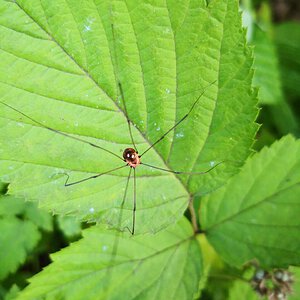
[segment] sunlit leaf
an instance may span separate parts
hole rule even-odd
[[[289,300],[297,300],[299,298],[300,294],[300,268],[298,267],[293,267],[288,270],[291,271],[294,277],[294,283],[292,285],[292,292],[290,296],[289,295]]]
[[[204,1],[159,1],[155,3],[144,1],[109,1],[41,0],[24,1],[20,0],[11,2],[4,1],[0,2],[0,88],[1,100],[41,123],[36,123],[27,117],[0,103],[0,175],[3,181],[10,183],[9,193],[33,200],[54,213],[71,214],[82,220],[101,222],[124,228],[132,228],[133,179],[129,185],[128,196],[123,209],[123,220],[119,220],[121,205],[129,169],[125,168],[105,176],[68,187],[64,186],[68,173],[71,182],[104,172],[124,164],[120,158],[124,149],[132,146],[122,101],[117,86],[119,80],[122,85],[129,117],[134,125],[132,129],[135,143],[140,154],[150,146],[188,112],[200,94],[205,92],[187,119],[141,158],[144,162],[168,169],[198,172],[207,170],[221,161],[227,161],[205,176],[178,176],[141,166],[137,167],[137,198],[136,233],[155,232],[180,219],[187,206],[191,193],[206,193],[220,186],[237,171],[237,166],[245,160],[249,153],[257,127],[254,121],[257,114],[255,94],[251,91],[252,69],[252,54],[246,43],[241,24],[237,1],[212,1],[207,7]],[[41,124],[96,144],[115,154],[91,146],[43,128]]]
[[[245,282],[240,280],[236,280],[233,285],[230,289],[229,291],[229,295],[228,300],[237,300],[241,299],[254,300],[258,300],[262,298],[252,289],[250,282]]]
[[[288,136],[273,144],[270,148],[265,148],[259,153],[255,155],[248,161],[239,174],[230,180],[228,184],[204,199],[200,211],[202,224],[208,239],[218,253],[230,264],[240,266],[246,262],[255,259],[259,261],[262,266],[271,266],[276,267],[300,264],[300,237],[299,233],[300,223],[299,215],[300,211],[299,195],[300,191],[300,141]]]
[[[103,230],[99,225],[83,231],[83,239],[67,248],[52,255],[53,263],[47,267],[39,274],[30,279],[30,285],[20,295],[19,299],[101,299],[164,299],[192,299],[199,294],[199,285],[202,274],[202,260],[199,245],[194,236],[192,228],[188,221],[183,219],[177,224],[155,235],[135,236],[128,239],[127,234],[121,234],[115,235],[114,231]],[[117,241],[117,252],[114,254],[114,246]]]

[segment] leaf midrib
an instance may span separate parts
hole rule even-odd
[[[278,190],[274,193],[262,199],[261,200],[261,201],[256,202],[243,209],[238,211],[230,216],[222,220],[218,223],[214,224],[211,226],[204,229],[204,232],[208,232],[214,230],[223,224],[233,219],[237,216],[247,211],[252,209],[257,206],[261,205],[263,202],[271,200],[269,199],[273,197],[274,197],[283,192],[284,192],[289,189],[294,187],[295,186],[300,185],[300,182],[297,182],[285,188]],[[255,224],[254,224],[252,225],[257,225]]]
[[[73,279],[63,284],[63,286],[66,286],[70,284],[74,284],[75,282],[80,281],[84,278],[91,276],[95,276],[95,274],[102,272],[106,270],[108,271],[112,268],[125,264],[138,262],[138,266],[143,262],[153,257],[162,253],[166,252],[174,247],[178,248],[180,245],[185,243],[194,238],[194,235],[192,235],[187,238],[169,246],[146,257],[141,258],[137,259],[131,259],[112,265],[103,268],[98,270],[93,270],[75,279]],[[46,293],[48,294],[57,290],[61,290],[62,285],[59,286],[55,287],[52,289],[47,291]],[[131,270],[130,275],[132,272]],[[45,294],[45,292],[42,293]],[[98,252],[97,255],[99,254]]]
[[[72,105],[82,106],[83,107],[91,109],[97,109],[97,110],[99,109],[92,106],[84,104],[76,103],[70,101],[66,101],[62,99],[56,98],[52,96],[46,95],[41,94],[34,91],[29,90],[23,87],[20,87],[6,82],[0,81],[1,84],[7,85],[16,89],[21,90],[34,95],[45,98],[64,103]],[[109,112],[119,112],[119,110],[113,110],[103,107],[101,107],[101,110]],[[84,76],[83,74],[82,76]]]
[[[19,59],[22,59],[33,64],[35,64],[43,66],[49,69],[50,69],[61,72],[66,74],[78,76],[86,76],[83,74],[81,74],[66,70],[67,69],[59,68],[54,66],[50,66],[46,64],[41,62],[37,62],[33,60],[28,60],[30,59],[20,56],[19,56],[16,54],[7,50],[7,49],[0,48],[2,51],[8,53],[8,54],[13,56]],[[45,40],[48,41],[52,41],[50,40]],[[25,34],[27,33],[22,33]]]

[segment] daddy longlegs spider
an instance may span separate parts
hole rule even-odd
[[[47,126],[41,122],[33,118],[10,105],[4,102],[0,101],[0,103],[38,125],[48,130],[66,137],[89,145],[92,147],[102,150],[119,159],[125,162],[125,165],[120,166],[101,173],[78,180],[79,181],[69,182],[70,176],[66,173],[67,178],[63,186],[67,187],[82,183],[89,180],[94,179],[112,172],[127,167],[131,168],[127,177],[125,189],[120,208],[122,214],[123,207],[125,202],[130,179],[133,171],[133,189],[134,187],[133,196],[132,223],[132,228],[126,227],[133,236],[135,231],[137,200],[137,195],[136,190],[137,186],[136,181],[136,168],[141,165],[145,166],[145,167],[159,170],[165,172],[173,173],[178,175],[182,174],[191,175],[202,175],[208,173],[222,163],[224,162],[222,161],[216,164],[206,171],[200,172],[192,172],[176,171],[159,167],[143,162],[142,158],[147,152],[164,139],[167,135],[188,118],[208,87],[214,84],[216,80],[204,88],[203,90],[194,102],[186,114],[181,118],[168,130],[163,134],[156,141],[140,154],[134,141],[131,126],[134,124],[129,120],[123,91],[121,83],[118,83],[118,85],[124,108],[124,113],[127,120],[130,137],[132,143],[132,147],[129,147],[124,150],[122,157],[116,154],[111,151],[89,141],[66,133]],[[122,216],[120,214],[119,223],[121,223]],[[118,224],[119,228],[120,224]]]

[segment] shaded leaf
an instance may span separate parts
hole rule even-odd
[[[0,217],[4,218],[11,216],[22,216],[22,219],[27,219],[34,223],[37,226],[42,229],[47,231],[51,231],[53,227],[52,226],[52,218],[48,213],[43,210],[39,210],[35,203],[25,203],[22,199],[18,199],[14,197],[8,197],[2,196],[0,203]]]
[[[201,208],[201,220],[208,239],[215,249],[229,264],[239,266],[252,259],[257,259],[262,266],[271,266],[276,267],[300,264],[300,240],[299,233],[300,221],[298,217],[300,213],[299,195],[300,191],[300,142],[288,136],[273,144],[270,148],[265,148],[259,153],[250,158],[239,174],[234,177],[228,184],[209,196],[204,198]]]
[[[300,295],[300,268],[298,267],[292,267],[288,270],[291,271],[294,277],[294,283],[292,285],[292,292],[288,299],[291,300],[295,300],[299,299]]]
[[[228,300],[238,300],[242,299],[253,300],[258,300],[262,298],[258,296],[258,295],[252,288],[250,284],[250,282],[245,282],[238,280],[236,280],[233,285],[230,289],[229,291],[229,295]]]
[[[67,238],[71,240],[76,236],[79,236],[81,233],[81,225],[74,217],[68,216],[58,216],[57,218],[57,222],[60,229]]]
[[[276,45],[274,37],[275,35],[275,29],[272,24],[270,8],[267,3],[262,3],[259,10],[259,26],[255,26],[252,43],[255,46],[254,51],[254,65],[255,71],[253,79],[253,83],[259,88],[258,98],[261,105],[269,105],[264,108],[270,115],[271,121],[273,126],[276,126],[281,136],[291,133],[297,136],[299,135],[299,128],[296,117],[285,96],[282,89],[282,81],[285,82],[284,75],[281,74],[278,52],[279,48]],[[266,120],[263,121],[267,124]]]
[[[17,295],[20,290],[20,289],[15,283],[6,294],[5,293],[4,300],[12,300],[16,299]]]
[[[120,299],[120,295],[124,299],[193,299],[199,292],[199,284],[202,273],[202,259],[198,242],[194,238],[193,230],[187,220],[182,219],[179,223],[155,235],[136,236],[129,238],[123,234],[116,235],[113,231],[104,230],[99,225],[82,231],[84,238],[65,249],[52,255],[53,263],[31,279],[30,284],[20,295],[19,299],[96,299]],[[114,247],[117,238],[117,252],[114,254]]]
[[[0,273],[0,279],[5,278],[8,274],[16,271],[20,264],[24,263],[28,253],[35,247],[40,238],[40,234],[37,227],[34,223],[29,220],[22,220],[13,214],[9,214],[5,216],[1,215],[0,220],[0,228],[1,232],[0,239],[0,266],[1,264]],[[14,197],[0,197],[0,207],[2,206],[2,202],[7,200],[14,201]]]
[[[286,96],[295,101],[299,98],[300,94],[300,89],[299,85],[300,77],[300,65],[298,53],[299,53],[300,49],[299,41],[300,37],[300,24],[297,22],[286,22],[278,24],[274,27],[274,36],[280,63],[281,72],[282,74],[281,78],[283,86],[286,92]]]
[[[253,84],[259,88],[258,98],[261,104],[275,105],[284,101],[282,91],[280,74],[277,54],[275,46],[270,33],[264,31],[256,25],[254,32],[253,40],[252,42],[255,47],[254,53],[255,57],[254,61],[255,73],[253,80]]]

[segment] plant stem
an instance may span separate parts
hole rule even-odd
[[[194,232],[195,233],[196,233],[200,230],[199,229],[197,222],[196,214],[193,204],[193,198],[191,197],[189,201],[189,210],[191,215],[191,219]]]

